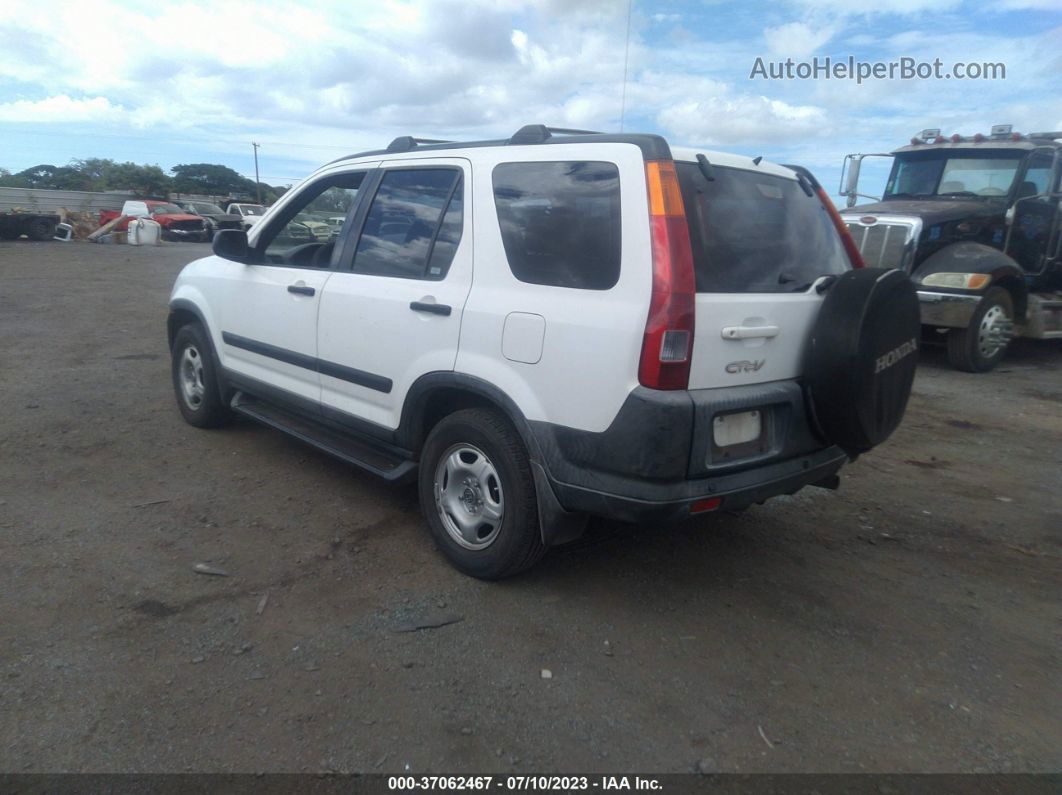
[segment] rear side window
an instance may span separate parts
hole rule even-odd
[[[453,168],[394,169],[386,171],[367,215],[354,257],[353,268],[354,272],[396,277],[437,280],[444,279],[460,240],[463,221],[461,171]]]
[[[806,291],[818,276],[841,273],[849,269],[849,262],[836,229],[817,195],[808,196],[796,180],[738,169],[715,166],[710,170],[715,180],[707,181],[697,164],[676,163],[688,223],[698,293],[759,293]]]
[[[617,283],[620,271],[621,225],[618,168],[612,163],[588,161],[501,163],[493,170],[493,189],[502,238],[510,269],[517,279],[526,283],[606,291]]]

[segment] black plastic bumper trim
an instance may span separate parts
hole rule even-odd
[[[691,504],[705,497],[721,497],[720,510],[737,510],[782,494],[792,494],[806,486],[817,485],[826,488],[837,488],[833,479],[848,457],[838,448],[828,448],[814,454],[760,468],[723,476],[688,481],[659,487],[655,490],[658,499],[645,499],[625,494],[609,493],[552,480],[551,484],[559,501],[566,511],[579,512],[630,522],[660,521],[665,522],[679,521],[689,517]]]

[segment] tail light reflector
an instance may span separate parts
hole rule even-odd
[[[722,502],[722,498],[718,497],[703,498],[694,502],[690,506],[690,513],[693,514],[711,511],[718,509]]]
[[[688,388],[694,332],[695,302],[695,282],[691,249],[685,211],[674,162],[669,160],[646,161],[652,249],[652,289],[639,366],[639,382],[650,389],[679,390]]]

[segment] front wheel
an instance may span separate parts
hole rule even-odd
[[[496,580],[511,576],[532,566],[545,552],[539,527],[535,488],[529,457],[521,439],[506,417],[491,409],[470,409],[456,412],[440,421],[430,433],[422,451],[419,474],[420,503],[432,537],[451,564],[464,573],[481,579]]]
[[[217,375],[217,367],[212,356],[209,341],[203,328],[196,323],[181,327],[175,336],[172,350],[171,373],[178,406],[185,420],[193,426],[204,428],[221,426],[229,422],[233,416],[231,410],[223,401]]]
[[[969,324],[965,329],[953,329],[948,332],[947,345],[949,362],[957,369],[975,373],[989,372],[1002,360],[1013,333],[1013,301],[1009,292],[1001,287],[991,287],[979,303]]]

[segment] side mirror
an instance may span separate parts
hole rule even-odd
[[[847,177],[842,195],[853,197],[857,196],[859,178],[861,167],[861,158],[849,155],[846,159],[848,163]]]
[[[227,260],[248,264],[251,259],[251,250],[249,246],[246,231],[241,229],[226,229],[215,232],[212,248],[215,255]]]

